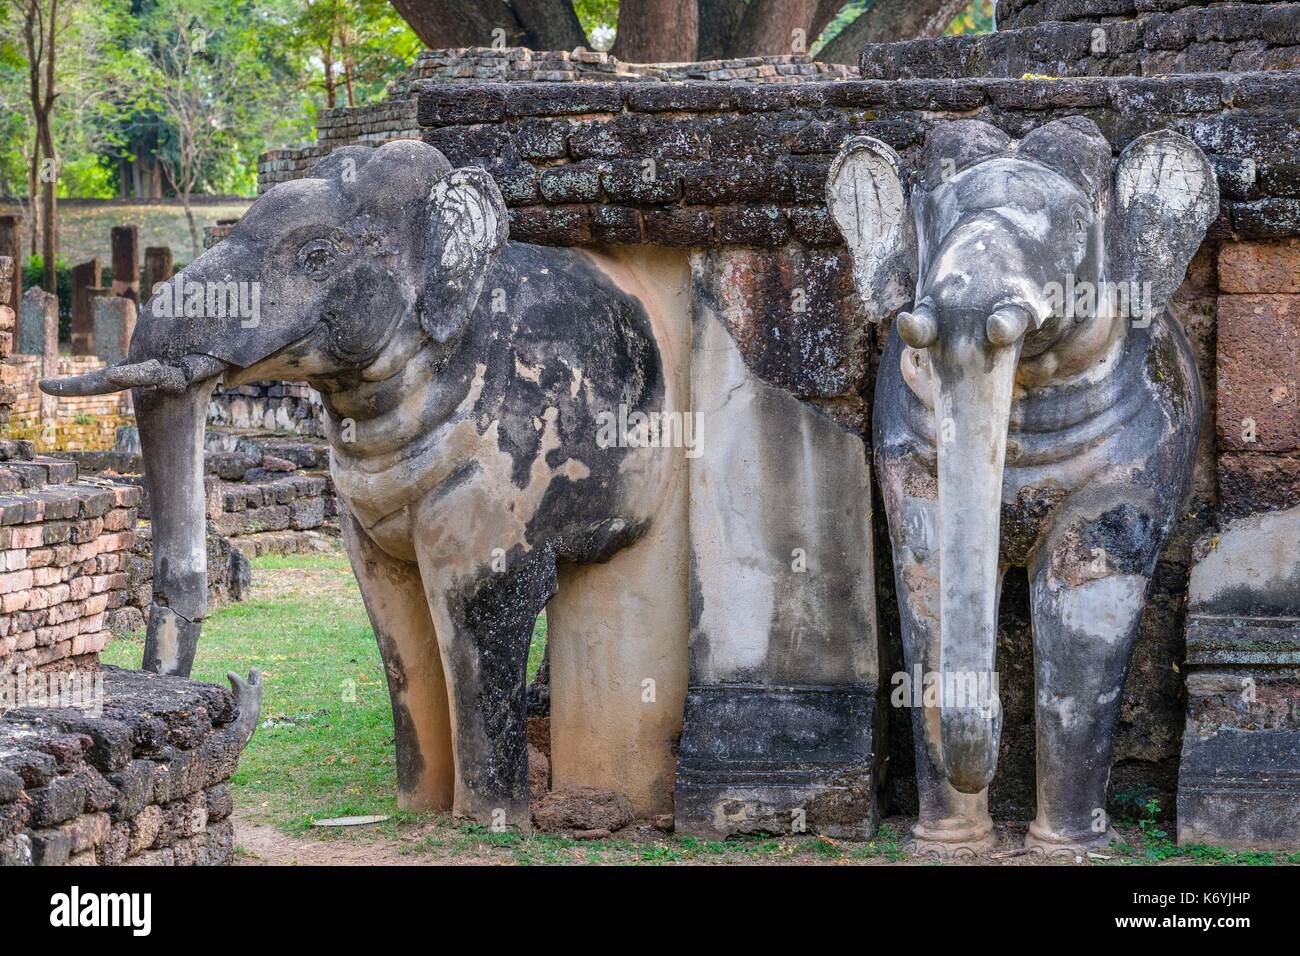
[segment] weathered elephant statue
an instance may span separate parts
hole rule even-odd
[[[207,601],[202,436],[212,386],[266,379],[308,380],[322,395],[335,489],[346,508],[344,538],[385,663],[395,723],[399,804],[407,808],[450,808],[459,816],[527,830],[529,823],[525,691],[527,654],[534,620],[557,587],[557,564],[601,562],[645,534],[655,518],[673,464],[649,442],[610,441],[607,416],[682,407],[662,364],[654,301],[616,261],[603,255],[507,242],[506,206],[489,174],[474,168],[453,169],[439,151],[420,142],[337,149],[306,178],[275,186],[252,205],[228,238],[199,257],[145,304],[126,362],[78,378],[41,383],[54,394],[91,394],[132,387],[152,505],[155,593],[149,616],[144,666],[161,672],[189,674]]]
[[[891,531],[905,665],[935,693],[913,711],[920,812],[913,836],[920,851],[968,854],[992,841],[986,791],[997,763],[1001,719],[995,674],[998,605],[1003,574],[1010,565],[1027,567],[1031,585],[1036,701],[1037,811],[1025,844],[1048,854],[1104,845],[1111,839],[1104,809],[1118,710],[1146,593],[1158,556],[1188,491],[1203,412],[1199,381],[1184,331],[1164,310],[1219,206],[1215,174],[1195,144],[1169,131],[1135,139],[1113,165],[1110,145],[1091,121],[1072,117],[1045,125],[1016,142],[982,121],[955,121],[933,129],[907,187],[900,159],[886,144],[863,136],[844,143],[826,185],[830,209],[848,244],[858,289],[877,319],[900,308],[884,351],[874,402],[874,454]]]

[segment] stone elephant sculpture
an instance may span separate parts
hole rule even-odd
[[[997,763],[1001,718],[994,666],[1002,576],[1009,566],[1026,567],[1031,585],[1036,711],[1037,811],[1025,841],[1036,851],[1074,853],[1110,840],[1104,809],[1117,715],[1146,593],[1158,555],[1188,492],[1202,418],[1200,382],[1184,332],[1164,309],[1219,207],[1215,172],[1195,144],[1172,132],[1154,132],[1134,140],[1113,165],[1110,144],[1089,119],[1069,118],[1046,124],[1017,142],[990,125],[974,120],[942,124],[931,131],[907,188],[901,160],[886,144],[863,136],[845,142],[828,176],[828,205],[848,244],[857,286],[877,319],[913,302],[897,316],[885,347],[873,404],[874,456],[889,521],[907,674],[935,692],[912,711],[920,809],[913,837],[921,851],[968,853],[993,839],[986,794]]]
[[[672,455],[609,430],[609,416],[681,407],[674,378],[664,373],[658,300],[610,256],[507,242],[507,211],[491,176],[476,168],[453,169],[439,151],[420,142],[334,150],[307,178],[275,186],[253,204],[227,239],[207,251],[152,297],[143,310],[125,362],[78,378],[41,383],[55,394],[88,394],[132,387],[152,501],[156,574],[144,656],[146,668],[187,675],[192,664],[206,603],[203,436],[208,396],[219,378],[229,385],[261,379],[307,380],[322,394],[334,485],[343,504],[344,541],[382,652],[394,714],[399,802],[403,808],[451,808],[461,817],[527,830],[529,787],[525,701],[526,661],[534,620],[557,588],[557,566],[600,562],[648,534],[673,476]],[[653,744],[670,761],[671,726]]]

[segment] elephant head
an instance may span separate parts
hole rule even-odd
[[[994,674],[1000,529],[1008,423],[1019,388],[1078,373],[1082,351],[1119,322],[1149,323],[1176,289],[1218,205],[1217,183],[1207,159],[1191,141],[1169,131],[1136,138],[1113,164],[1110,145],[1091,120],[1071,117],[1045,125],[1017,142],[983,121],[958,121],[935,127],[908,182],[899,155],[879,140],[863,137],[847,140],[831,168],[827,186],[828,206],[848,245],[856,284],[875,321],[897,312],[894,327],[903,344],[930,367],[925,403],[934,409],[939,561],[939,675],[944,682]],[[990,782],[996,765],[1000,712],[995,698],[991,708],[942,705],[931,758],[958,791],[977,794]],[[1063,290],[1096,292],[1081,301]]]
[[[475,308],[489,264],[507,237],[506,208],[488,173],[474,167],[453,170],[440,152],[422,143],[401,140],[377,148],[345,147],[324,158],[306,178],[274,186],[252,205],[230,234],[153,293],[141,312],[126,361],[77,378],[41,381],[41,389],[55,395],[88,395],[131,388],[140,431],[153,520],[154,574],[144,668],[188,676],[206,608],[207,583],[203,473],[204,430],[209,395],[220,378],[228,384],[265,379],[311,380],[356,372],[364,377],[402,360],[412,342],[429,340],[449,347]]]

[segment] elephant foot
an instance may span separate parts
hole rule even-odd
[[[976,823],[962,819],[944,819],[932,824],[916,823],[903,849],[918,857],[932,857],[945,860],[970,859],[996,848],[996,840],[991,821]]]
[[[528,836],[532,830],[531,814],[527,803],[508,802],[502,801],[494,805],[476,803],[472,805],[458,801],[452,811],[453,820],[459,824],[477,824],[496,832],[513,832]]]
[[[1024,844],[1026,848],[1048,859],[1067,859],[1073,861],[1080,857],[1085,857],[1088,853],[1106,849],[1113,840],[1120,840],[1119,836],[1112,828],[1100,833],[1090,833],[1086,836],[1067,836],[1053,833],[1035,822],[1031,823],[1025,838]]]

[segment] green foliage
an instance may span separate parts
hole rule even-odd
[[[955,18],[945,31],[946,35],[954,35],[992,32],[994,24],[994,17],[993,0],[973,0],[969,7]]]
[[[423,45],[387,0],[305,0],[284,30],[284,44],[296,57],[304,88],[313,92],[318,105],[348,106],[362,105],[382,98],[389,83],[401,76]]]
[[[1197,864],[1253,866],[1271,866],[1282,862],[1293,863],[1300,862],[1300,854],[1284,857],[1269,851],[1251,850],[1238,851],[1207,844],[1176,844],[1162,822],[1162,807],[1158,799],[1150,796],[1140,788],[1131,788],[1115,792],[1112,802],[1121,812],[1112,821],[1120,827],[1136,828],[1137,846],[1127,840],[1111,843],[1110,852],[1120,857],[1119,863],[1134,862],[1157,863],[1169,861],[1180,861]]]
[[[612,42],[613,34],[617,24],[619,1],[615,0],[573,0],[573,7],[584,32],[592,42],[593,48],[604,48],[603,39]]]
[[[61,168],[56,194],[61,198],[75,197],[88,198],[113,198],[116,194],[114,171],[110,158],[94,154],[87,154],[64,162]]]

